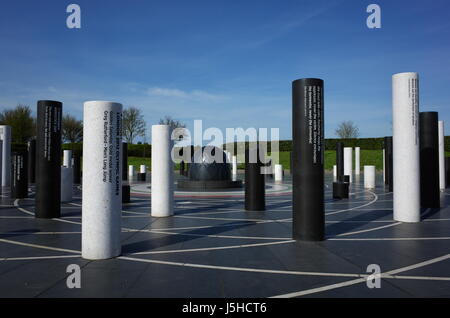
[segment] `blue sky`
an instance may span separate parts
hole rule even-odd
[[[420,73],[420,111],[439,111],[440,119],[450,123],[450,2],[446,0],[338,0],[221,1],[211,0],[169,1],[44,0],[40,1],[2,1],[0,12],[0,109],[13,107],[18,103],[30,105],[34,110],[38,99],[55,99],[64,102],[64,111],[82,119],[82,103],[87,100],[110,100],[120,102],[125,106],[136,106],[142,109],[149,127],[167,114],[184,122],[192,129],[194,119],[203,119],[203,127],[255,127],[280,128],[280,139],[291,139],[291,82],[297,78],[318,77],[325,80],[325,136],[332,139],[336,127],[342,120],[353,120],[359,127],[362,138],[391,135],[391,75],[398,72],[415,71]],[[379,4],[382,11],[382,28],[374,30],[366,27],[366,7],[373,2]],[[82,28],[77,30],[66,28],[66,6],[75,2],[81,6]]]

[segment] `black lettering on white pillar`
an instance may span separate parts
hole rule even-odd
[[[300,79],[293,82],[292,87],[293,109],[293,170],[293,238],[297,240],[314,241],[324,240],[325,225],[324,218],[324,153],[323,149],[324,119],[323,81],[319,79]]]
[[[62,103],[57,101],[42,100],[37,103],[37,128],[36,151],[36,203],[35,216],[39,218],[56,218],[60,217],[60,207],[61,187],[60,183],[61,175],[61,129]]]

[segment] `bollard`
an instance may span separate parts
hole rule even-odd
[[[61,189],[61,135],[62,103],[57,101],[42,100],[37,102],[37,128],[36,151],[36,183],[35,216],[38,218],[56,218],[60,217]]]
[[[122,171],[122,105],[118,103],[102,101],[90,101],[84,103],[83,148],[83,180],[82,203],[82,257],[86,259],[97,260],[112,258],[120,255],[121,251]]]
[[[293,225],[293,236],[294,240],[317,241],[324,240],[325,233],[324,204],[324,145],[323,141],[324,135],[323,118],[324,114],[323,93],[323,79],[300,79],[292,82],[293,112],[292,118],[293,154]]]
[[[419,79],[417,73],[399,73],[392,76],[393,130],[393,170],[391,171],[393,178],[393,196],[394,220],[404,222],[420,222],[420,175],[419,152],[419,125],[418,121],[419,115]],[[388,157],[387,148],[386,150],[386,157]]]

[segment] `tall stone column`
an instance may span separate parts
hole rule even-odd
[[[82,203],[82,258],[96,260],[112,258],[120,255],[121,249],[122,172],[122,105],[118,103],[102,101],[90,101],[84,103],[83,148],[83,180]]]
[[[11,179],[11,127],[6,125],[0,125],[0,138],[3,142],[2,157],[2,174],[1,187],[9,187]]]
[[[72,166],[72,150],[63,150],[63,166],[68,167],[66,168],[71,168]]]
[[[261,156],[258,146],[256,142],[252,143],[249,143],[249,147],[245,153],[245,211],[264,211],[266,207],[265,202],[265,174],[262,173],[263,163],[263,159],[259,157]]]
[[[393,130],[393,194],[394,220],[404,222],[420,222],[420,178],[419,135],[419,78],[417,73],[399,73],[392,76]]]
[[[344,175],[349,176],[350,184],[353,180],[352,176],[353,174],[353,149],[350,147],[344,147]]]
[[[21,198],[28,198],[28,153],[25,149],[21,151],[16,151],[12,152],[12,161],[11,188],[10,197],[14,199]]]
[[[38,218],[56,218],[60,217],[60,208],[61,186],[60,182],[61,176],[61,135],[62,103],[57,101],[42,100],[37,102],[37,128],[36,151],[36,200],[35,216]]]
[[[37,140],[33,139],[28,142],[28,179],[29,183],[34,184],[36,181],[36,141]]]
[[[421,112],[419,116],[420,163],[420,176],[421,198],[421,207],[426,208],[440,208],[439,174],[439,153],[438,130],[438,112]]]
[[[360,147],[355,147],[355,175],[360,175]]]
[[[173,215],[174,196],[173,173],[173,163],[171,154],[173,143],[171,139],[171,135],[170,126],[166,125],[152,125],[152,149],[151,172],[151,215],[155,217],[165,217]]]
[[[325,236],[324,189],[324,103],[323,80],[310,78],[297,80],[292,83],[293,113],[292,117],[293,141],[293,235],[294,240],[317,241],[323,240]]]
[[[375,189],[376,185],[375,183],[375,179],[376,173],[375,166],[364,166],[364,188],[367,189]]]
[[[445,144],[444,125],[444,121],[439,121],[438,123],[439,135],[439,178],[440,190],[443,191],[446,189],[445,170]]]

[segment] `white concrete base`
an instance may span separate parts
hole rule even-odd
[[[375,166],[364,166],[364,188],[367,189],[375,189],[376,183],[375,185],[375,181],[376,171]]]

